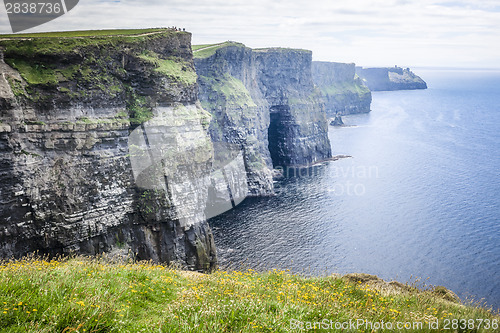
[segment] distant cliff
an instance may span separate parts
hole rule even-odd
[[[197,98],[197,79],[193,64],[189,33],[162,30],[138,34],[110,36],[8,38],[0,42],[0,257],[20,256],[35,250],[42,254],[78,253],[93,254],[108,252],[133,253],[136,258],[167,262],[178,262],[191,269],[208,270],[215,266],[216,258],[213,237],[202,210],[197,208],[207,199],[208,175],[212,169],[213,147],[208,132],[209,114],[202,109]]]
[[[381,68],[368,68],[356,67],[356,72],[366,85],[373,91],[409,90],[416,89],[427,89],[427,85],[426,82],[416,75],[408,68],[404,69],[396,66],[397,67]]]
[[[312,68],[313,81],[320,89],[324,98],[325,108],[329,117],[333,117],[337,114],[345,115],[349,114],[369,112],[372,98],[370,90],[365,85],[359,77],[355,73],[355,64],[351,64],[331,62],[321,62],[313,61]]]
[[[211,138],[216,142],[226,142],[239,145],[244,152],[245,165],[249,180],[249,194],[259,195],[272,193],[272,167],[282,167],[308,165],[331,157],[331,150],[328,138],[328,126],[325,111],[320,97],[320,93],[314,86],[311,73],[312,56],[310,51],[302,50],[273,48],[253,50],[237,43],[223,43],[214,45],[194,47],[195,66],[198,75],[199,89],[199,97],[203,107],[213,115],[210,127]]]

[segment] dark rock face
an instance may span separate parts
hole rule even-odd
[[[221,48],[214,54],[207,58],[195,58],[195,65],[198,76],[199,92],[199,98],[203,107],[213,115],[209,128],[213,142],[234,144],[242,149],[247,173],[249,196],[268,195],[273,193],[272,172],[272,162],[268,147],[268,136],[267,131],[270,121],[269,106],[261,91],[256,77],[257,73],[253,53],[251,49],[241,45],[235,46],[234,45]],[[216,145],[216,147],[224,147],[224,145]]]
[[[329,117],[333,117],[338,114],[342,115],[369,112],[372,98],[370,90],[366,87],[362,81],[355,73],[355,64],[351,64],[331,62],[322,62],[314,61],[312,64],[312,73],[314,82],[321,91],[323,96],[326,110]]]
[[[356,67],[356,72],[363,80],[366,85],[373,91],[383,91],[404,90],[423,89],[427,89],[427,84],[420,77],[416,75],[408,68],[404,69],[396,66],[391,68],[368,68]]]
[[[311,71],[311,51],[274,49],[252,50],[240,45],[222,48],[209,57],[197,60],[198,76],[195,72],[188,33],[165,31],[146,35],[85,38],[55,38],[7,39],[0,42],[0,257],[19,257],[34,251],[51,255],[72,253],[93,254],[109,252],[163,262],[177,262],[190,269],[211,270],[216,266],[216,254],[212,234],[206,220],[238,204],[247,195],[269,195],[273,193],[272,167],[309,165],[331,157],[327,119],[319,90],[313,86]],[[201,101],[210,113],[204,110],[198,100],[198,83]]]
[[[309,165],[327,159],[331,157],[331,148],[328,136],[328,124],[325,111],[320,96],[320,91],[314,86],[311,72],[312,52],[303,50],[275,49],[254,50],[256,64],[258,71],[258,81],[264,96],[269,104],[270,110],[269,147],[274,167],[300,166]]]
[[[206,178],[212,167],[213,150],[207,127],[209,116],[197,102],[197,87],[188,33],[163,32],[147,36],[106,37],[101,38],[9,40],[0,42],[3,58],[0,62],[0,257],[18,257],[33,251],[54,255],[74,252],[88,254],[107,252],[132,253],[138,259],[150,259],[163,262],[178,262],[190,269],[209,270],[217,264],[212,234],[202,210],[196,209],[206,200],[208,187]],[[143,157],[154,156],[155,149],[163,151],[157,162]],[[147,140],[131,144],[134,133]],[[148,168],[137,167],[139,161],[148,161]],[[179,187],[187,198],[178,196],[174,190]],[[171,73],[164,71],[165,67],[177,69]],[[145,180],[161,175],[161,179]]]
[[[265,49],[253,50],[244,46],[232,44],[218,48],[211,56],[197,58],[195,53],[195,63],[199,85],[199,98],[204,108],[212,114],[210,133],[214,142],[227,142],[240,145],[243,152],[248,179],[249,195],[267,195],[273,193],[272,176],[272,167],[294,166],[311,164],[331,157],[331,149],[327,134],[328,124],[319,92],[313,85],[311,73],[311,52],[302,50],[280,49]]]

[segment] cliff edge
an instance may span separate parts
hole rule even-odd
[[[197,99],[197,86],[189,33],[158,29],[152,31],[90,36],[87,31],[83,37],[74,32],[68,37],[46,37],[37,34],[21,38],[3,38],[0,43],[0,257],[18,257],[36,250],[50,255],[71,253],[94,254],[105,252],[129,253],[137,258],[165,262],[178,262],[189,269],[210,270],[216,265],[216,258],[213,237],[202,210],[196,209],[207,197],[208,185],[206,178],[212,168],[213,148],[208,132],[209,114],[202,109]]]

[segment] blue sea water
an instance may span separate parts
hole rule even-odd
[[[284,179],[276,182],[277,196],[269,198],[249,198],[233,210],[211,220],[221,265],[232,267],[246,266],[259,269],[280,268],[310,274],[361,272],[373,274],[385,279],[407,282],[419,279],[429,285],[443,285],[457,293],[464,300],[482,301],[500,310],[500,71],[416,70],[417,74],[427,81],[429,90],[373,92],[372,113],[343,117],[347,127],[330,128],[329,134],[334,155],[345,154],[353,157],[328,163],[315,171],[315,177],[306,176]]]

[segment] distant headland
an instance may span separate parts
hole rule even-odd
[[[427,89],[427,85],[426,82],[416,75],[408,68],[403,68],[397,66],[393,67],[369,68],[356,67],[356,73],[363,81],[368,88],[372,91],[383,91],[404,90],[423,89]]]

